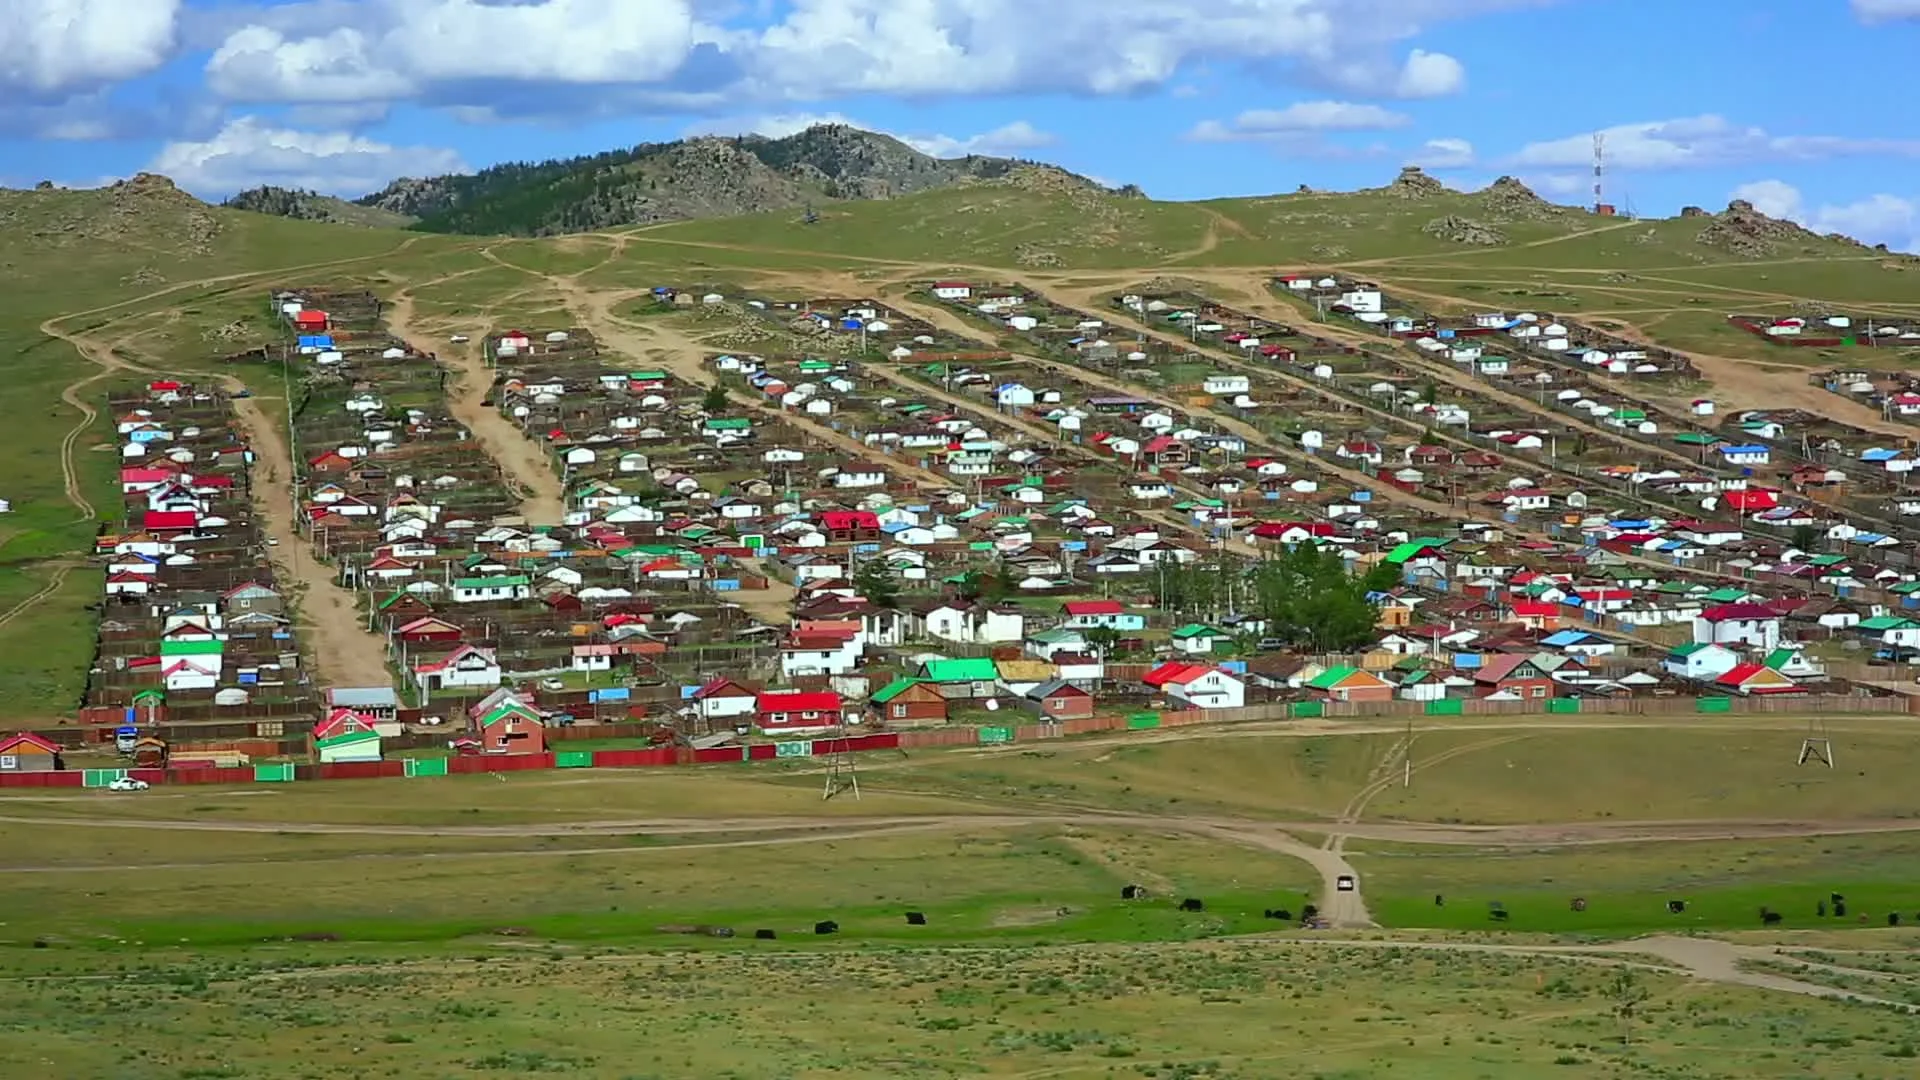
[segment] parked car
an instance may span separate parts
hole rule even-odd
[[[1357,884],[1353,875],[1337,875],[1335,886],[1337,891],[1350,892],[1356,890]]]
[[[117,792],[134,791],[143,791],[148,789],[150,785],[146,781],[131,777],[119,777],[108,784],[108,790]]]
[[[542,680],[539,684],[540,689],[551,692],[556,692],[563,691],[566,686],[563,680],[556,678],[547,678]]]

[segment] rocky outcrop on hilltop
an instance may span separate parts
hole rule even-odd
[[[1455,215],[1447,215],[1429,222],[1421,229],[1425,234],[1454,243],[1476,246],[1497,246],[1507,242],[1507,236],[1498,229],[1485,223]]]
[[[1391,183],[1379,191],[1394,197],[1410,199],[1426,199],[1449,194],[1449,189],[1445,185],[1427,174],[1419,166],[1405,166]]]
[[[1477,195],[1490,215],[1500,220],[1539,219],[1562,216],[1567,213],[1567,209],[1548,202],[1515,177],[1502,175]]]
[[[1764,258],[1783,251],[1818,250],[1822,236],[1795,223],[1771,217],[1759,211],[1748,200],[1734,199],[1723,212],[1711,216],[1709,223],[1694,237],[1697,244],[1746,258]],[[1855,244],[1850,238],[1833,234],[1825,238]]]

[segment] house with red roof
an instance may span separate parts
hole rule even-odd
[[[429,692],[446,690],[491,689],[499,687],[502,677],[502,669],[493,650],[471,645],[462,645],[438,659],[416,663],[412,668],[414,680],[421,690]]]
[[[1559,629],[1561,613],[1560,605],[1549,601],[1531,600],[1515,600],[1509,604],[1509,616],[1506,621],[1519,623],[1529,629],[1550,631]]]
[[[60,748],[55,744],[31,732],[23,732],[0,738],[0,774],[54,771],[60,767]]]
[[[376,720],[350,708],[336,707],[329,710],[325,717],[315,723],[312,734],[315,741],[336,738],[341,736],[369,732],[377,733]]]
[[[708,722],[731,725],[738,720],[756,715],[759,691],[724,676],[714,678],[696,690],[690,699],[697,716]]]
[[[1714,679],[1714,685],[1724,690],[1746,696],[1758,695],[1763,696],[1797,692],[1801,689],[1792,679],[1778,671],[1761,663],[1750,662],[1739,665]]]
[[[952,301],[970,299],[972,295],[972,289],[970,284],[962,282],[951,281],[935,282],[931,287],[931,294],[939,299]]]
[[[878,542],[881,538],[881,527],[876,513],[871,511],[835,510],[821,513],[821,525],[831,543],[865,543]]]
[[[1287,545],[1318,539],[1330,539],[1340,535],[1337,526],[1330,522],[1312,521],[1308,522],[1261,522],[1246,533],[1257,542]]]
[[[1469,672],[1474,682],[1474,694],[1479,697],[1517,698],[1523,700],[1545,700],[1556,696],[1557,686],[1545,669],[1528,654],[1512,653],[1485,657],[1482,664]]]
[[[1771,608],[1757,603],[1744,602],[1721,604],[1706,608],[1693,621],[1693,637],[1696,642],[1730,645],[1743,645],[1769,652],[1779,645],[1781,616]]]
[[[303,333],[325,332],[329,326],[329,318],[326,312],[312,309],[302,309],[294,314],[293,319],[295,326]]]
[[[1153,668],[1144,675],[1142,681],[1152,689],[1165,694],[1171,700],[1185,707],[1207,709],[1239,708],[1245,705],[1245,684],[1239,677],[1211,665],[1170,661]]]
[[[410,646],[427,645],[456,645],[464,640],[464,632],[462,627],[447,620],[433,616],[425,616],[405,623],[394,631],[395,636]]]
[[[858,630],[838,629],[831,631],[793,632],[782,644],[780,653],[782,674],[788,678],[807,675],[837,675],[848,674],[858,667],[864,653],[862,634]]]
[[[200,518],[199,512],[194,510],[175,510],[167,511],[149,510],[142,513],[141,528],[146,531],[157,533],[176,531],[189,531],[195,528]]]
[[[1147,619],[1144,613],[1128,611],[1125,605],[1117,599],[1067,601],[1061,606],[1064,619],[1062,625],[1070,629],[1110,628],[1119,631],[1136,631],[1145,629]]]
[[[1728,491],[1724,496],[1724,506],[1728,510],[1743,514],[1752,514],[1777,509],[1780,505],[1777,492],[1763,488],[1747,488]]]
[[[839,694],[832,691],[810,691],[785,690],[781,691],[762,691],[756,698],[757,725],[764,734],[808,734],[826,732],[841,726],[843,718],[843,703]]]

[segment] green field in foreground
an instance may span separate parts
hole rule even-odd
[[[1195,946],[796,950],[783,942],[734,941],[718,951],[633,953],[558,948],[527,940],[464,943],[424,956],[364,945],[289,945],[243,957],[159,947],[120,959],[54,950],[25,954],[0,987],[0,1076],[58,1076],[64,1080],[567,1076],[589,1079],[915,1080],[972,1076],[1066,1080],[1266,1080],[1270,1078],[1472,1080],[1643,1076],[1719,1080],[1905,1080],[1914,1074],[1912,1021],[1872,1007],[1764,994],[1645,973],[1631,1043],[1623,1045],[1611,970],[1562,959],[1249,941]]]
[[[1888,912],[1899,913],[1905,926],[1920,926],[1920,833],[1759,840],[1584,845],[1555,849],[1490,849],[1356,842],[1348,843],[1348,857],[1362,876],[1373,917],[1388,926],[1455,930],[1494,930],[1623,936],[1659,932],[1761,928],[1760,907],[1782,914],[1782,929],[1836,929],[1886,926]],[[1846,918],[1818,915],[1816,905],[1836,892],[1847,898]],[[1504,925],[1491,919],[1488,907],[1498,901],[1510,914]],[[1676,916],[1665,909],[1669,900],[1684,900],[1685,910]],[[1588,901],[1584,913],[1571,908],[1575,896]]]
[[[1688,719],[1668,728],[1617,728],[1537,718],[1501,728],[1423,721],[1413,745],[1414,782],[1387,784],[1365,804],[1367,819],[1476,824],[1718,818],[1795,820],[1911,817],[1920,807],[1911,795],[1920,749],[1901,719],[1834,719],[1831,730],[1847,769],[1802,768],[1795,763],[1805,721],[1786,718]],[[1177,740],[1025,745],[969,756],[922,756],[872,777],[875,788],[1156,813],[1245,815],[1273,821],[1336,817],[1362,788],[1404,731],[1395,728],[1371,734],[1312,736],[1224,728],[1183,734]]]
[[[159,834],[177,854],[166,861],[130,856],[127,866],[65,870],[44,866],[0,876],[0,910],[10,911],[0,941],[17,947],[38,936],[115,949],[127,941],[241,944],[290,935],[325,932],[348,940],[443,941],[512,926],[567,940],[675,942],[656,930],[664,924],[714,924],[791,934],[830,918],[864,941],[1129,941],[1221,936],[1272,927],[1261,915],[1268,906],[1299,909],[1320,886],[1311,869],[1296,860],[1264,854],[1254,857],[1229,843],[1132,830],[1035,827],[825,836],[799,830],[685,836],[632,834],[546,839],[499,837],[490,852],[481,838],[237,835],[253,852],[223,861],[182,862],[184,845],[218,846],[227,834]],[[1122,903],[1121,886],[1149,882],[1157,896],[1149,903]],[[1178,912],[1176,902],[1187,895],[1208,900],[1203,913]],[[100,830],[41,826],[51,839]],[[909,909],[927,914],[927,927],[909,927],[903,919]]]

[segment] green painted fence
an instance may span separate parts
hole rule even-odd
[[[1727,697],[1703,697],[1696,699],[1696,711],[1700,713],[1731,713],[1733,700]]]
[[[447,758],[406,758],[405,763],[405,777],[443,777],[448,775],[449,767]]]
[[[1162,722],[1159,713],[1149,712],[1144,712],[1129,715],[1126,719],[1127,730],[1145,730],[1158,728]]]
[[[1581,700],[1576,698],[1554,698],[1547,701],[1547,712],[1553,714],[1574,714],[1580,712]]]
[[[115,769],[85,769],[83,773],[83,786],[87,788],[104,788],[125,775],[125,770]]]
[[[1007,727],[983,727],[978,730],[977,740],[981,744],[1004,744],[1013,742],[1015,737],[1014,729]]]
[[[779,758],[810,757],[813,753],[813,745],[811,741],[803,740],[776,742],[775,756]]]
[[[1426,702],[1424,711],[1426,715],[1434,716],[1445,715],[1462,715],[1464,711],[1464,701],[1460,699],[1440,699]]]
[[[555,753],[555,764],[557,768],[589,768],[593,766],[593,751],[560,751]]]
[[[296,778],[295,765],[290,762],[254,765],[254,782],[293,782]]]
[[[1298,701],[1290,704],[1288,708],[1289,716],[1293,718],[1316,718],[1323,717],[1325,713],[1325,703],[1321,701]]]

